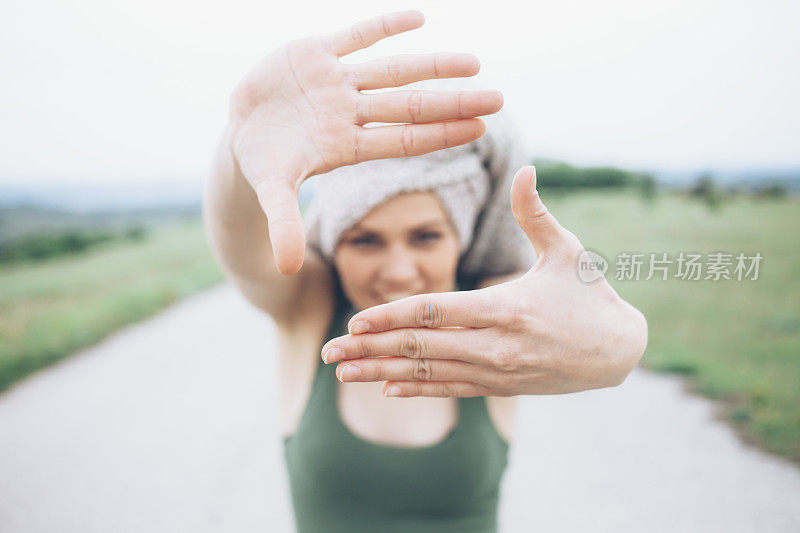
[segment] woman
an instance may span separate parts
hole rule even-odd
[[[398,353],[385,347],[374,354],[358,342],[332,341],[347,334],[347,324],[356,312],[397,300],[406,301],[427,293],[445,293],[522,277],[533,263],[533,247],[526,239],[528,219],[538,221],[536,213],[509,212],[508,197],[513,158],[497,127],[477,143],[485,128],[477,116],[496,112],[502,103],[495,91],[400,92],[366,95],[360,90],[403,85],[425,79],[474,75],[478,64],[465,54],[407,55],[345,67],[336,58],[390,35],[420,26],[421,14],[406,12],[372,19],[330,36],[295,41],[271,54],[241,82],[231,97],[231,122],[220,145],[206,196],[205,212],[211,242],[222,267],[249,300],[275,318],[279,333],[279,368],[285,450],[298,531],[495,531],[499,484],[506,465],[516,394],[535,393],[524,387],[499,390],[486,386],[461,395],[454,384],[443,382],[446,395],[471,397],[394,399],[410,381],[433,382],[439,372],[500,385],[513,368],[488,369],[455,360],[469,351],[459,343],[451,344],[454,359],[419,357],[425,350],[420,336],[398,329]],[[296,205],[298,185],[311,174],[319,174],[317,195],[308,218],[308,245]],[[585,364],[583,389],[607,385]],[[369,122],[401,122],[409,125],[363,128]],[[565,364],[548,386],[563,386]],[[516,191],[517,204],[525,205],[531,192]],[[517,173],[515,188],[528,179]],[[516,215],[525,233],[512,224]]]

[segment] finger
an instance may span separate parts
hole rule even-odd
[[[382,15],[374,18],[358,22],[345,29],[336,32],[323,37],[323,41],[332,52],[340,57],[361,49],[366,48],[384,38],[421,27],[425,23],[424,15],[416,10],[409,10]]]
[[[436,397],[462,397],[491,396],[493,391],[490,388],[476,383],[455,381],[447,382],[393,381],[388,381],[384,387],[384,395],[392,397],[413,397],[417,396]]]
[[[299,207],[297,195],[290,185],[280,182],[269,182],[265,180],[254,185],[258,200],[268,220],[269,235],[277,268],[282,274],[289,275],[293,274],[300,270],[303,262],[305,250],[305,231]]]
[[[373,127],[367,128],[356,126],[353,154],[355,163],[376,159],[422,155],[442,149],[462,145],[473,141],[482,136],[485,131],[485,124],[478,118],[471,118],[436,123]]]
[[[559,224],[543,203],[538,193],[535,166],[526,166],[519,170],[515,176],[511,190],[511,207],[517,222],[528,237],[535,249],[538,256],[555,253],[576,245],[577,238]]]
[[[498,112],[503,106],[503,97],[499,91],[491,90],[446,92],[413,90],[415,91],[396,91],[373,94],[363,94],[358,96],[358,124],[364,124],[372,122],[397,123],[423,123],[472,118]]]
[[[401,328],[436,328],[457,326],[475,328],[484,328],[495,324],[495,311],[491,306],[491,302],[480,297],[481,291],[460,291],[417,295],[366,309],[355,314],[348,323],[348,331],[355,335],[368,332],[379,332]]]
[[[400,328],[377,333],[368,333],[357,335],[346,335],[334,338],[326,342],[321,350],[324,362],[331,363],[347,359],[388,356],[398,356],[414,359],[426,358],[462,360],[471,363],[488,363],[491,346],[485,346],[485,332],[468,328],[439,328],[435,329],[417,328]]]
[[[480,71],[480,62],[476,56],[466,53],[432,53],[430,54],[408,54],[392,56],[345,66],[350,73],[350,77],[355,83],[357,90],[367,90],[401,86],[423,80],[474,76]]]
[[[492,376],[480,366],[460,361],[429,359],[409,359],[402,357],[383,357],[375,358],[359,359],[340,363],[336,369],[336,374],[340,381],[347,382],[368,382],[392,380],[405,381],[467,381],[482,384],[488,386]]]

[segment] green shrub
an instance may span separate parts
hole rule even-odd
[[[788,191],[785,185],[777,181],[770,181],[758,187],[754,190],[754,197],[761,199],[781,199],[786,197]]]
[[[655,190],[655,180],[651,175],[621,169],[613,167],[576,167],[566,163],[547,160],[540,160],[536,163],[538,185],[540,189],[553,191],[560,190],[568,191],[575,189],[617,189],[635,186],[646,187],[651,187],[650,192]]]
[[[60,232],[47,232],[28,235],[6,242],[0,242],[0,263],[10,263],[26,261],[41,261],[64,255],[78,254],[105,243],[122,239],[126,240],[141,241],[146,237],[146,230],[141,227],[133,227],[121,232],[89,230],[68,230]]]
[[[689,187],[688,192],[691,197],[699,199],[706,204],[711,211],[716,211],[722,202],[723,198],[723,194],[712,175],[709,173],[702,173],[697,179],[694,184]]]

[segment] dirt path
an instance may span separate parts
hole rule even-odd
[[[0,397],[0,531],[7,533],[61,532],[279,532],[292,530],[289,499],[277,430],[273,325],[227,285],[201,294],[29,378]],[[568,395],[524,398],[510,469],[504,481],[501,517],[504,532],[553,531],[740,531],[777,532],[800,531],[800,469],[741,443],[727,426],[714,420],[713,403],[684,393],[678,380],[637,369],[620,388]]]

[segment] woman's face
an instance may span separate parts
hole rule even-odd
[[[458,237],[437,196],[431,192],[410,192],[397,195],[370,211],[352,228],[343,234],[334,253],[334,260],[345,294],[356,308],[363,309],[416,294],[451,291],[455,289],[456,272],[459,256]]]

